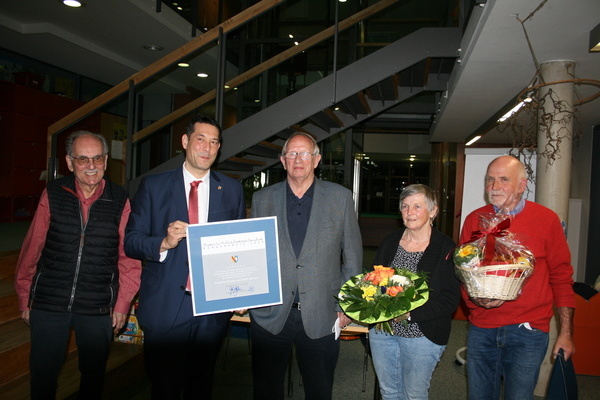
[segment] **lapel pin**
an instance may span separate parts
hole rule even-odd
[[[217,189],[220,190],[223,188],[220,186],[218,186]]]

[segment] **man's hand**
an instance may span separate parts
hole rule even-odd
[[[558,354],[559,349],[563,348],[565,360],[569,359],[575,351],[575,346],[573,340],[573,321],[574,309],[567,307],[560,307],[556,310],[558,311],[559,329],[558,335],[552,351],[553,358],[555,358]]]
[[[167,235],[161,243],[160,252],[172,249],[176,247],[182,239],[186,237],[186,229],[188,225],[187,223],[178,220],[173,222],[169,224],[167,231]]]
[[[471,298],[472,302],[479,306],[487,309],[500,307],[504,302],[504,300],[485,298]]]
[[[127,319],[127,314],[117,313],[119,312],[113,312],[112,318],[112,322],[113,330],[115,334],[119,332],[123,327],[124,326]]]
[[[28,310],[24,310],[26,311],[22,311],[21,316],[22,319],[28,326],[29,324],[30,311]]]
[[[338,313],[339,324],[338,324],[341,329],[343,329],[351,323],[352,321],[347,315],[342,312],[338,312],[337,315]]]

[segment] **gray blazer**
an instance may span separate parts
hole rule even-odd
[[[251,310],[251,318],[263,328],[274,334],[280,333],[289,315],[297,287],[299,291],[302,319],[306,333],[312,339],[317,339],[332,333],[332,329],[340,309],[337,303],[336,297],[342,284],[352,276],[362,272],[362,241],[351,191],[337,184],[316,179],[313,202],[305,239],[300,256],[297,259],[289,236],[286,211],[286,182],[277,183],[255,193],[252,200],[251,217],[277,216],[283,304]]]

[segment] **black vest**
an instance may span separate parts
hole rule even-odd
[[[71,312],[94,315],[108,314],[116,299],[119,279],[118,266],[119,225],[123,209],[127,199],[125,190],[107,180],[102,195],[89,207],[89,215],[86,225],[82,222],[80,202],[75,194],[75,179],[73,175],[49,183],[47,189],[49,200],[51,217],[44,248],[38,263],[31,291],[31,308],[50,311]]]

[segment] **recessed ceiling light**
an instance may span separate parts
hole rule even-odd
[[[204,73],[198,73],[197,76],[203,78],[209,77],[208,76],[208,74]]]
[[[63,0],[63,4],[70,7],[74,7],[75,8],[80,7],[83,5],[81,1],[75,0]]]
[[[189,64],[184,62],[180,62],[182,63],[178,63],[178,66],[184,68],[189,67]]]
[[[151,51],[160,51],[164,48],[158,45],[155,45],[151,44],[153,45],[143,45],[144,49]]]

